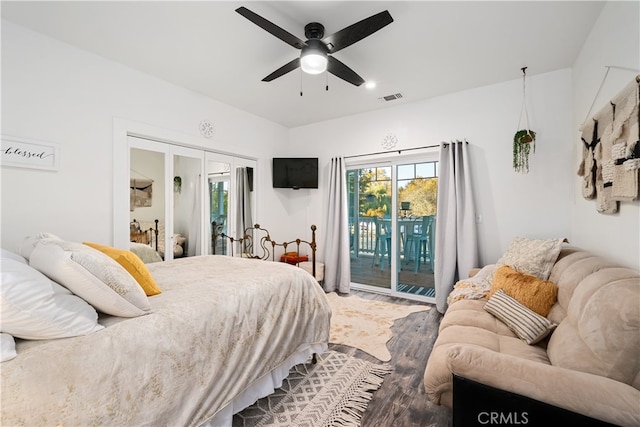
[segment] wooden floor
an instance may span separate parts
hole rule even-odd
[[[405,318],[397,320],[392,328],[393,338],[388,342],[387,346],[392,356],[390,363],[393,367],[393,372],[386,376],[381,388],[376,391],[364,414],[362,422],[362,427],[431,427],[446,427],[452,425],[452,411],[448,408],[429,403],[424,389],[423,376],[427,360],[437,336],[437,331],[442,317],[433,306],[431,310],[411,314]],[[379,360],[358,349],[344,345],[330,344],[329,349],[338,351],[364,359],[374,363],[381,363]],[[354,290],[351,293],[367,299],[380,300],[407,305],[416,303],[408,300]]]

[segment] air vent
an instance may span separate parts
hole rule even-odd
[[[378,99],[385,101],[391,101],[399,99],[403,97],[402,93],[395,93],[397,94],[388,95]]]

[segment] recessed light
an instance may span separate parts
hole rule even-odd
[[[369,81],[365,83],[365,87],[368,89],[372,89],[376,87],[376,82],[372,81]]]

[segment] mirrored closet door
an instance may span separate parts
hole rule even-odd
[[[158,141],[154,139],[127,135],[127,148],[129,196],[128,210],[129,236],[120,235],[125,230],[115,227],[115,239],[117,246],[147,245],[161,261],[204,254],[231,254],[231,248],[220,238],[214,248],[212,230],[215,225],[217,233],[224,233],[234,237],[243,235],[244,231],[256,222],[256,194],[254,182],[254,174],[257,164],[256,160],[239,157]],[[116,192],[117,205],[122,213],[116,212],[116,224],[120,224],[120,217],[125,210],[120,192]],[[114,181],[124,190],[124,180],[116,176]]]
[[[204,230],[202,224],[204,205],[204,152],[184,147],[171,146],[173,173],[171,174],[173,182],[172,189],[172,228],[169,241],[172,246],[171,254],[172,258],[201,255],[205,253],[204,246],[207,242],[203,237]]]
[[[202,151],[129,136],[130,155],[130,242],[149,245],[164,260],[205,254],[204,228],[202,224],[204,192],[203,186],[204,174],[204,155]]]
[[[214,230],[216,235],[229,234],[229,227],[231,220],[229,203],[231,199],[231,194],[230,192],[232,181],[231,173],[233,161],[233,157],[212,153],[206,153],[207,192],[208,216],[208,231],[207,235],[211,236],[208,243],[208,254],[227,255],[230,250],[226,239],[218,238],[214,240],[212,233]]]

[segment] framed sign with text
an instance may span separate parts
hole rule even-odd
[[[60,147],[57,143],[30,140],[3,135],[1,138],[1,165],[4,166],[41,169],[46,170],[57,171],[59,167]]]

